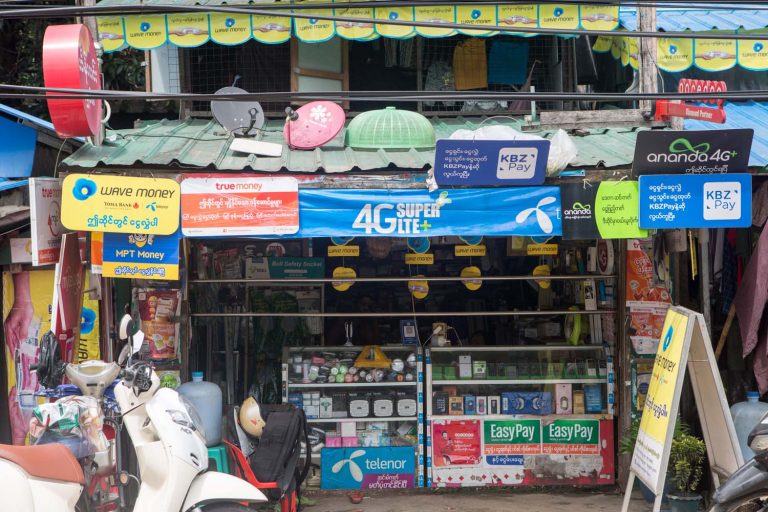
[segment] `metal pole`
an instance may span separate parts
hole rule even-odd
[[[639,43],[639,54],[638,58],[639,74],[639,93],[656,93],[658,90],[658,74],[656,65],[657,59],[657,40],[653,38],[640,38]],[[637,8],[638,14],[638,29],[642,31],[654,32],[657,30],[656,23],[656,10],[655,6],[641,6]],[[642,111],[650,113],[652,109],[652,101],[644,100],[639,103]]]
[[[190,284],[211,283],[247,283],[252,284],[263,283],[271,286],[283,284],[301,284],[350,283],[369,282],[373,283],[400,282],[407,282],[415,279],[412,277],[386,277],[382,278],[313,278],[259,279],[217,279],[189,280]],[[525,281],[532,280],[555,281],[580,281],[585,279],[604,280],[615,280],[617,275],[568,275],[566,276],[484,276],[472,277],[471,280],[486,281]],[[417,280],[435,282],[449,282],[466,281],[467,277],[449,276],[429,276],[423,277],[419,276]]]
[[[544,316],[567,315],[591,315],[614,314],[615,310],[536,310],[532,311],[469,311],[447,312],[384,312],[378,313],[374,312],[366,313],[349,312],[305,313],[298,312],[284,313],[245,313],[191,313],[191,317],[212,317],[219,318],[242,317],[284,318],[305,317],[336,318],[386,318],[397,317],[404,318],[421,317],[496,316]]]
[[[710,292],[711,280],[710,271],[711,273],[709,254],[709,230],[705,228],[699,228],[698,233],[699,256],[700,262],[700,289],[702,314],[703,314],[708,332],[711,336],[712,331],[711,326],[711,313]]]

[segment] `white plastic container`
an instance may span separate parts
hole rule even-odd
[[[745,462],[753,458],[755,454],[748,446],[748,435],[768,411],[768,403],[759,401],[759,393],[755,391],[747,391],[747,401],[734,404],[730,409],[738,439]]]
[[[191,402],[202,419],[204,432],[205,432],[206,444],[209,447],[215,446],[221,443],[221,426],[223,410],[221,389],[216,384],[203,381],[204,376],[203,372],[192,372],[192,382],[187,382],[178,387],[178,393]]]

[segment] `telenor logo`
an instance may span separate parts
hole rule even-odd
[[[554,227],[550,218],[541,208],[556,201],[556,197],[548,196],[538,201],[536,207],[526,209],[522,211],[516,216],[515,221],[519,224],[521,224],[527,220],[531,215],[535,213],[537,222],[541,230],[546,234],[552,233]]]
[[[350,474],[355,481],[359,482],[363,482],[363,474],[361,468],[354,460],[366,454],[365,450],[357,450],[352,452],[349,458],[340,460],[332,466],[332,473],[336,474],[340,473],[343,468],[348,465]]]

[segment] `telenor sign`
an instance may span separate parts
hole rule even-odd
[[[101,82],[98,58],[92,37],[87,27],[81,24],[53,25],[46,29],[43,42],[43,68],[44,84],[46,88],[80,89],[95,91],[101,90]],[[102,114],[102,99],[76,99],[48,99],[48,107],[52,122],[58,135],[62,137],[91,136],[99,132]],[[47,92],[47,96],[61,96],[63,93]]]

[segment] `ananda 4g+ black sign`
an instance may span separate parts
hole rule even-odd
[[[636,176],[646,174],[703,174],[743,172],[747,171],[753,135],[753,129],[731,129],[725,130],[680,131],[642,131],[638,133],[633,164],[633,171]]]

